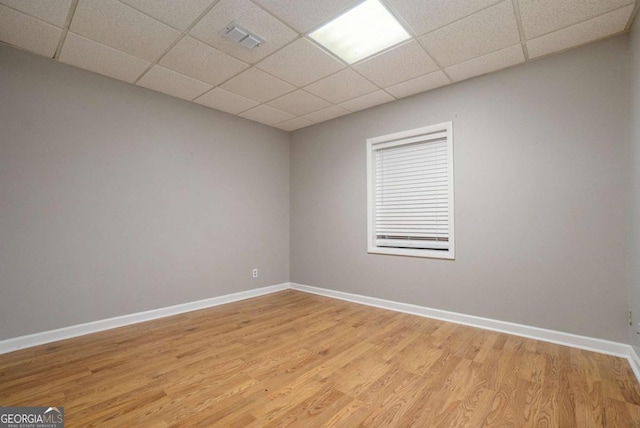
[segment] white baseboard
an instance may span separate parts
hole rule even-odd
[[[290,288],[296,290],[366,305],[465,325],[519,336],[610,355],[621,357],[627,359],[637,378],[640,383],[640,359],[631,346],[626,344],[535,327],[463,314],[398,302],[349,293],[299,284],[290,283]]]
[[[627,359],[636,377],[640,382],[640,358],[631,345],[513,323],[398,302],[338,291],[294,283],[283,283],[275,285],[216,297],[154,310],[116,317],[0,341],[0,354],[119,327],[138,323],[260,296],[288,289],[296,290],[394,311],[505,333],[625,358]]]
[[[290,288],[288,283],[276,285],[240,292],[158,309],[121,316],[33,334],[0,341],[0,354],[66,339],[115,328],[179,314],[192,311],[216,306],[276,292]]]
[[[629,345],[629,354],[627,358],[632,369],[636,377],[639,381],[640,383],[640,358],[633,347]]]

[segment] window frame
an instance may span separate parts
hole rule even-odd
[[[395,255],[455,260],[454,210],[454,182],[453,121],[437,124],[370,138],[366,139],[367,195],[367,239],[368,253],[377,254]],[[397,146],[430,140],[429,134],[446,132],[447,155],[448,199],[449,250],[445,250],[387,247],[376,246],[375,220],[376,216],[375,177],[375,167],[374,152],[376,148]]]

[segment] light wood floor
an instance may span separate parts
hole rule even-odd
[[[128,427],[205,426],[244,427],[296,426],[499,427],[640,427],[640,389],[626,361],[619,358],[330,299],[294,291],[284,292],[1,355],[0,360],[0,405],[64,405],[67,427],[101,426]]]

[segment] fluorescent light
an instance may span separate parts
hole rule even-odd
[[[313,32],[309,36],[349,64],[354,63],[410,38],[408,33],[378,0],[367,0]]]

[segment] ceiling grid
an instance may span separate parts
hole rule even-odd
[[[523,63],[628,31],[639,7],[640,0],[380,0],[410,34],[409,39],[375,55],[350,64],[333,55],[308,36],[311,32],[362,2],[358,0],[327,0],[320,2],[272,0],[183,0],[179,3],[169,0],[0,0],[0,42],[120,80],[285,130],[291,131],[408,96]],[[222,30],[232,22],[266,40],[258,47],[249,50],[224,37]]]

